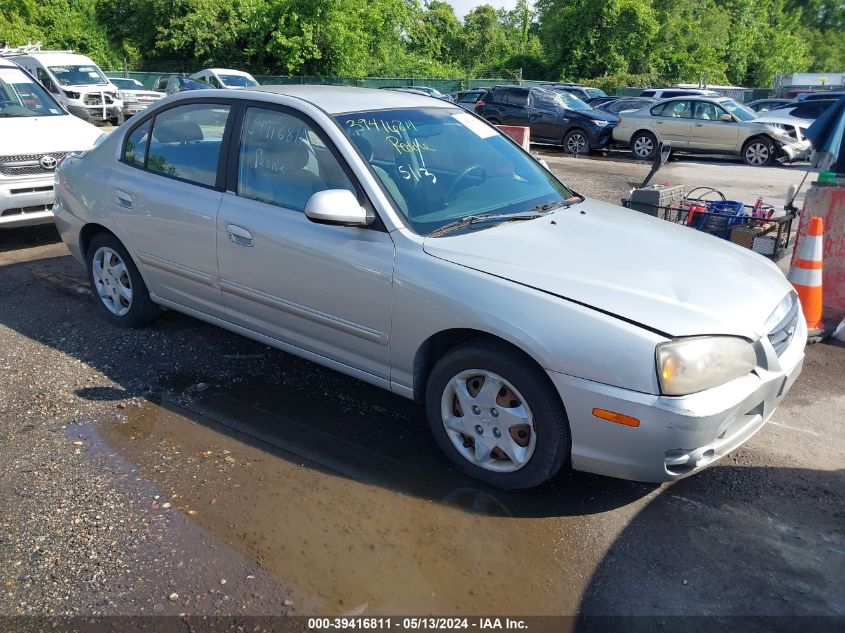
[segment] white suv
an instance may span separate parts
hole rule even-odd
[[[96,127],[71,115],[28,74],[13,62],[0,57],[0,229],[53,222],[52,208],[54,200],[54,172],[59,162],[70,152],[90,149],[102,134]]]

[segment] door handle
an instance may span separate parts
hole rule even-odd
[[[656,121],[657,126],[658,125],[662,125],[663,123],[663,121]]]
[[[703,125],[703,123],[696,123],[695,126],[698,127],[702,127]]]
[[[134,205],[134,201],[131,195],[121,190],[115,190],[114,194],[118,205],[122,207],[131,209]]]
[[[226,226],[230,241],[238,245],[252,247],[254,243],[253,238],[250,232],[242,227],[233,224],[229,224]]]

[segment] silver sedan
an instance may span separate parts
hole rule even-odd
[[[710,236],[578,195],[483,119],[441,100],[402,92],[322,86],[284,86],[235,91],[206,90],[174,95],[152,106],[86,154],[65,159],[57,174],[56,224],[72,254],[86,266],[98,311],[118,327],[142,327],[166,306],[419,401],[425,406],[433,437],[449,459],[468,474],[505,489],[527,488],[548,480],[566,463],[579,470],[644,481],[668,481],[699,470],[744,443],[764,425],[801,371],[807,328],[794,293],[777,267],[759,255]]]

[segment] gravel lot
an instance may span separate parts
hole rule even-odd
[[[845,449],[845,348],[831,343],[809,347],[804,373],[772,421],[746,446],[710,470],[671,485],[653,486],[566,472],[538,490],[515,494],[492,490],[451,470],[430,439],[420,410],[414,403],[170,311],[142,331],[117,330],[97,315],[81,269],[49,227],[0,233],[0,505],[0,614],[245,614],[309,613],[574,614],[845,615]],[[747,196],[748,189],[774,196],[801,174],[797,169],[758,170],[710,161],[671,163],[657,180],[712,183]],[[579,192],[617,201],[648,168],[633,162],[568,158],[545,150],[544,156]]]

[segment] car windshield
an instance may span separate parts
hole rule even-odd
[[[53,98],[38,84],[19,68],[0,68],[0,118],[62,115],[66,114]]]
[[[591,108],[588,104],[576,96],[564,90],[555,91],[556,99],[564,108],[572,110],[590,110]]]
[[[758,114],[746,106],[742,105],[731,99],[727,99],[719,102],[720,105],[737,118],[742,121],[750,121],[758,118]]]
[[[72,65],[50,66],[50,69],[61,85],[66,86],[89,85],[94,85],[109,84],[108,80],[96,66],[88,64],[89,65]]]
[[[257,81],[247,76],[231,74],[220,74],[218,76],[220,80],[225,86],[232,87],[251,87],[259,85]]]
[[[597,97],[602,97],[607,95],[603,90],[589,87],[585,87],[584,89],[588,95],[592,98]]]
[[[540,206],[561,204],[573,194],[550,173],[490,125],[466,111],[455,108],[416,108],[355,112],[337,115],[335,121],[355,145],[391,197],[410,228],[419,234],[426,235],[446,225],[469,216],[529,212]]]
[[[121,78],[114,78],[110,80],[114,84],[119,88],[125,90],[136,90],[144,88],[143,84],[137,80],[133,79]]]

